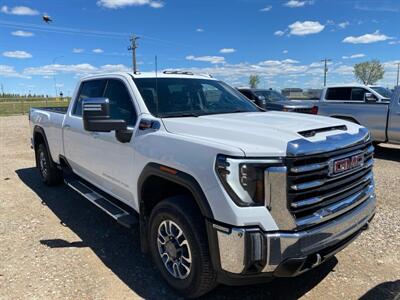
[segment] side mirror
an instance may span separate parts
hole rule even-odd
[[[260,95],[261,96],[257,96],[255,102],[255,104],[263,108],[265,108],[266,103],[266,99],[265,97]]]
[[[116,137],[120,142],[125,143],[130,141],[134,131],[127,129],[127,125],[126,120],[112,119],[110,115],[110,106],[109,99],[105,98],[88,98],[83,100],[82,104],[82,108],[83,126],[86,131],[97,132],[110,132],[115,130]]]
[[[83,117],[83,121],[84,129],[88,131],[99,132],[109,132],[113,130],[123,130],[127,128],[127,123],[123,120],[115,120],[111,119],[110,114],[110,108],[109,99],[105,98],[88,98],[83,100],[82,105]]]
[[[378,99],[376,97],[373,93],[365,93],[364,97],[366,102],[376,102]]]

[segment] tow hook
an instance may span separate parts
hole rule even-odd
[[[312,264],[312,268],[313,268],[319,265],[320,264],[321,264],[322,259],[321,255],[317,253],[315,256],[315,263]]]

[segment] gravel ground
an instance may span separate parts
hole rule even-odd
[[[155,299],[174,299],[178,296],[164,283],[148,257],[141,254],[138,242],[138,231],[130,232],[117,224],[106,215],[65,186],[50,188],[43,185],[34,167],[34,156],[29,144],[30,135],[26,116],[0,117],[0,299],[136,299],[140,298]],[[220,286],[204,298],[233,299],[293,299],[297,298],[312,299],[400,299],[400,211],[399,207],[400,181],[400,147],[383,145],[376,150],[375,176],[377,185],[378,205],[377,214],[369,230],[361,235],[357,240],[332,259],[318,268],[297,278],[275,280],[270,283],[255,286],[237,287]]]

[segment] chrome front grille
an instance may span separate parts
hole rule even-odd
[[[373,147],[370,142],[351,147],[317,155],[294,157],[287,158],[287,178],[288,182],[287,189],[288,209],[294,217],[298,228],[302,228],[312,226],[327,221],[340,215],[354,208],[374,195],[374,182],[372,170],[373,164]],[[362,165],[357,168],[335,176],[330,175],[330,162],[342,157],[349,157],[356,153],[362,153],[364,157],[364,161]]]

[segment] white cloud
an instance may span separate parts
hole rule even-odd
[[[312,21],[308,21],[302,22],[298,21],[288,26],[289,27],[291,36],[292,35],[296,35],[301,36],[312,34],[316,34],[324,30],[325,26],[316,21],[317,22]]]
[[[83,53],[84,51],[84,49],[80,48],[73,48],[72,51],[74,53]]]
[[[16,31],[11,32],[11,33],[13,36],[24,37],[31,37],[35,35],[31,32],[19,30],[18,30]]]
[[[162,2],[151,1],[149,5],[151,6],[149,7],[156,8],[160,8],[164,7],[165,4]]]
[[[103,65],[99,67],[96,67],[90,64],[86,63],[80,64],[71,64],[73,65],[56,64],[46,65],[37,67],[33,67],[25,68],[22,73],[24,75],[37,76],[41,76],[45,77],[54,75],[55,74],[73,74],[79,76],[85,76],[91,74],[105,73],[116,72],[127,72],[131,71],[131,68],[121,64],[112,65],[112,64]]]
[[[279,36],[283,36],[285,33],[285,31],[279,30],[277,31],[276,32],[275,30],[274,35]]]
[[[116,9],[128,6],[143,6],[147,5],[153,8],[162,8],[164,5],[164,3],[160,1],[144,0],[99,0],[98,2],[97,0],[97,5],[107,8],[114,9]]]
[[[375,12],[379,11],[384,12],[399,12],[400,9],[399,8],[394,6],[395,5],[382,5],[384,6],[375,5],[371,6],[361,5],[358,3],[355,5],[355,9],[360,10],[367,11],[371,11]]]
[[[3,56],[11,58],[24,59],[33,57],[31,56],[33,55],[29,53],[29,52],[17,50],[18,51],[7,51],[3,52]]]
[[[287,2],[284,5],[288,7],[293,8],[303,7],[308,4],[311,5],[315,2],[311,0],[312,1],[303,1],[295,0],[291,0]]]
[[[342,41],[343,43],[360,44],[367,44],[372,43],[394,39],[381,33],[378,31],[375,32],[370,34],[366,34],[359,36],[351,36],[347,37]]]
[[[287,54],[289,51],[285,49],[285,50],[282,51],[283,54]]]
[[[346,22],[342,22],[338,24],[338,28],[339,27],[342,29],[344,29],[350,25],[350,22],[348,21],[344,21]]]
[[[103,53],[104,51],[104,50],[100,48],[96,48],[91,51],[94,53]]]
[[[221,56],[198,56],[198,57],[191,55],[185,57],[187,58],[185,59],[190,60],[196,61],[209,62],[213,64],[224,63],[225,63],[225,58]]]
[[[13,66],[5,65],[0,65],[0,76],[7,77],[24,78],[31,78],[27,76],[25,76],[17,72]]]
[[[196,32],[204,32],[204,29],[200,28],[198,28],[197,27]]]
[[[391,41],[387,44],[394,45],[400,44],[400,41]]]
[[[267,12],[271,10],[272,8],[272,6],[270,5],[268,6],[267,6],[259,10],[259,11],[263,12]]]
[[[358,53],[360,54],[355,54],[348,56],[342,56],[342,59],[352,59],[365,57],[366,55],[362,53]]]
[[[236,49],[232,48],[223,48],[218,52],[225,54],[233,53],[236,52]]]
[[[38,13],[40,12],[36,10],[25,6],[16,6],[14,7],[2,6],[0,10],[2,13],[9,14],[24,16],[32,16],[40,14]]]

